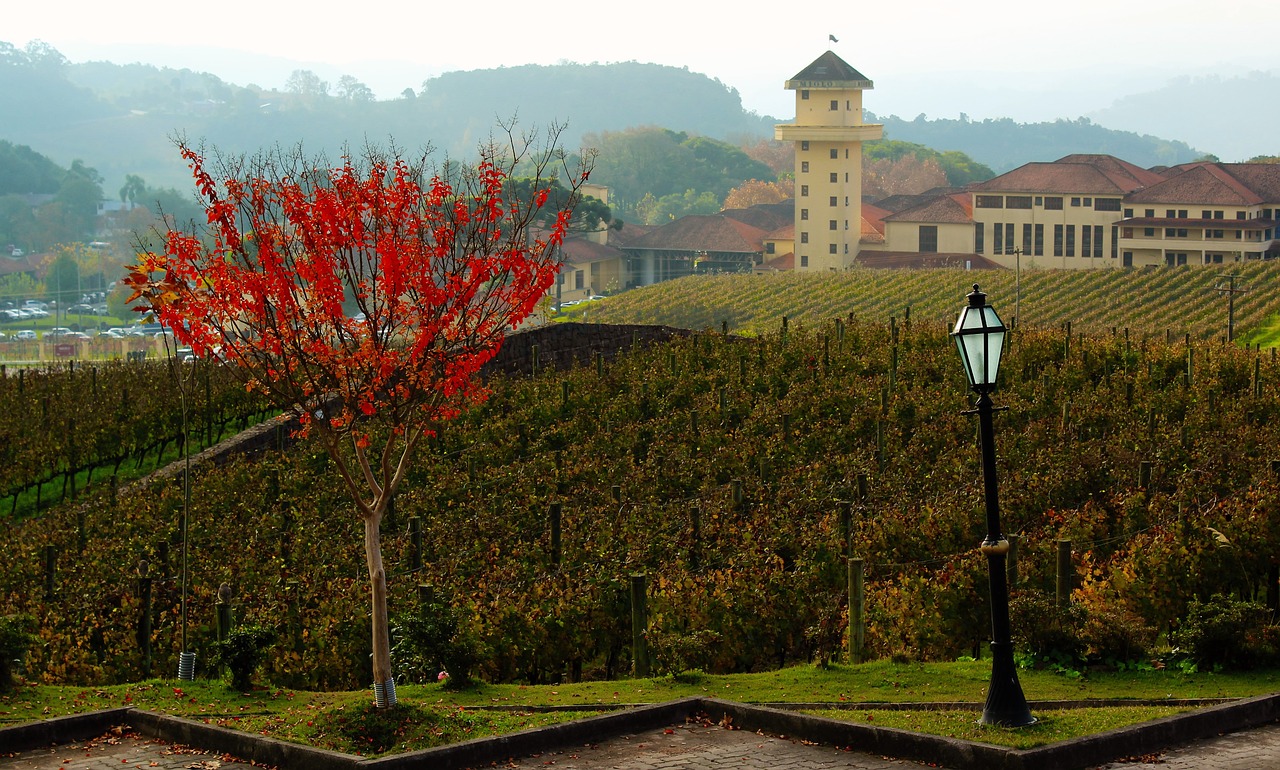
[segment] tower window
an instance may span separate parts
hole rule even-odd
[[[830,159],[838,159],[838,148],[831,148],[829,154]]]
[[[838,172],[831,172],[829,176],[829,181],[832,183],[838,183]]]
[[[808,255],[801,255],[800,259],[800,263],[801,267],[808,267]]]
[[[800,219],[803,221],[808,220],[809,216],[809,210],[806,208],[802,208],[800,211]]]
[[[809,146],[810,142],[807,140],[803,140],[801,143],[801,151],[807,151],[811,148]]]
[[[829,204],[832,208],[838,206],[838,196],[831,196],[829,200]]]
[[[839,252],[837,251],[838,247],[836,243],[830,243],[829,246],[829,254],[836,254]]]
[[[838,100],[830,100],[830,111],[836,111],[839,109],[839,105]]]
[[[800,98],[803,100],[809,100],[810,96],[809,90],[805,89],[800,91]]]
[[[838,229],[838,220],[829,220],[829,230],[834,231]]]
[[[801,161],[801,173],[805,173],[809,172],[809,161]]]
[[[807,197],[809,194],[809,185],[801,185],[800,192],[801,197]]]

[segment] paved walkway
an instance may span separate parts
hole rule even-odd
[[[148,739],[124,728],[115,730],[92,740],[12,754],[4,753],[4,747],[0,747],[0,770],[52,770],[57,767],[72,770],[117,770],[130,767],[165,770],[254,770],[254,765],[239,762],[232,758],[202,752],[198,750]]]
[[[1160,770],[1274,770],[1280,767],[1280,724],[1272,724],[1204,740],[1148,758],[1133,758],[1135,762],[1147,760],[1158,760]],[[1130,770],[1141,766],[1133,763],[1113,763],[1104,766],[1103,770]]]
[[[564,770],[875,770],[926,766],[918,763],[713,726],[690,724],[653,730],[525,758],[503,767],[525,769],[554,767]],[[0,752],[0,770],[119,770],[122,766],[164,770],[252,770],[253,766],[235,759],[150,740],[124,729],[88,741],[8,755]],[[1132,770],[1152,763],[1164,770],[1265,770],[1280,767],[1280,723],[1199,742],[1160,754],[1137,757],[1103,766],[1100,770]]]
[[[553,766],[558,769],[633,770],[716,770],[732,768],[746,770],[883,770],[887,768],[924,767],[921,763],[841,750],[830,746],[817,745],[717,726],[687,724],[658,729],[522,759],[504,767],[511,768],[529,768]]]

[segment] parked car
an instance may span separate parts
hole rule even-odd
[[[19,340],[37,340],[37,333],[33,330],[28,329],[26,330],[20,330],[14,334],[14,339]]]
[[[62,339],[79,342],[87,342],[91,340],[91,336],[86,333],[78,331],[70,331]]]
[[[72,330],[66,327],[52,327],[44,332],[44,338],[54,339],[63,337],[71,334]]]

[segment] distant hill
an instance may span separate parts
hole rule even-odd
[[[576,150],[582,135],[650,125],[739,144],[772,137],[774,124],[788,120],[744,111],[738,91],[717,80],[682,68],[638,63],[534,65],[448,73],[427,81],[421,91],[407,90],[401,98],[379,101],[355,98],[349,91],[316,81],[317,89],[278,91],[227,83],[210,74],[138,64],[70,63],[55,51],[43,50],[35,57],[0,42],[0,139],[28,146],[65,167],[77,158],[102,173],[107,191],[118,189],[128,173],[140,176],[152,187],[190,188],[188,175],[169,139],[180,132],[193,140],[204,139],[229,152],[251,152],[265,146],[302,144],[306,150],[337,154],[345,143],[385,142],[390,136],[407,149],[431,144],[443,154],[465,157],[504,120],[517,116],[523,128],[565,122],[562,145]],[[1031,160],[1050,160],[1072,153],[1110,153],[1144,166],[1183,162],[1201,154],[1184,143],[1106,129],[1087,120],[1021,125],[1009,120],[908,120],[885,118],[887,136],[943,150],[959,150],[999,172]]]
[[[893,115],[875,120],[884,124],[886,137],[922,144],[939,149],[962,151],[1000,174],[1029,162],[1054,160],[1074,153],[1109,154],[1143,167],[1169,166],[1194,160],[1206,154],[1181,141],[1172,141],[1104,127],[1086,118],[1035,123],[1017,123],[1010,119],[972,121],[966,118],[929,120],[921,116],[909,121]]]
[[[1280,139],[1275,128],[1280,122],[1280,100],[1274,96],[1280,92],[1280,72],[1256,72],[1243,77],[1225,78],[1218,77],[1180,78],[1157,90],[1128,96],[1090,115],[1095,121],[1122,130],[1147,131],[1178,136],[1227,162],[1245,161],[1258,154],[1280,155]],[[1229,131],[1224,130],[1224,115],[1236,115],[1242,112],[1250,116],[1247,120],[1231,122]],[[1258,147],[1269,148],[1258,152]]]

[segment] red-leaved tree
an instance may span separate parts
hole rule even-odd
[[[301,433],[315,436],[328,452],[362,519],[372,599],[373,673],[379,706],[395,704],[389,641],[385,572],[380,545],[380,523],[419,443],[443,423],[487,396],[477,373],[497,352],[506,334],[528,317],[554,281],[558,263],[553,254],[565,235],[580,186],[590,172],[590,156],[571,170],[553,129],[540,148],[508,131],[509,143],[484,145],[474,166],[449,163],[433,171],[424,155],[409,162],[399,150],[368,147],[331,168],[324,159],[279,149],[249,157],[212,156],[180,139],[177,147],[191,167],[208,224],[165,232],[164,248],[141,253],[126,279],[135,297],[198,356],[217,356],[301,422]],[[523,195],[507,195],[516,165],[536,183],[519,185]],[[548,190],[560,183],[569,191],[556,211],[548,211]]]

